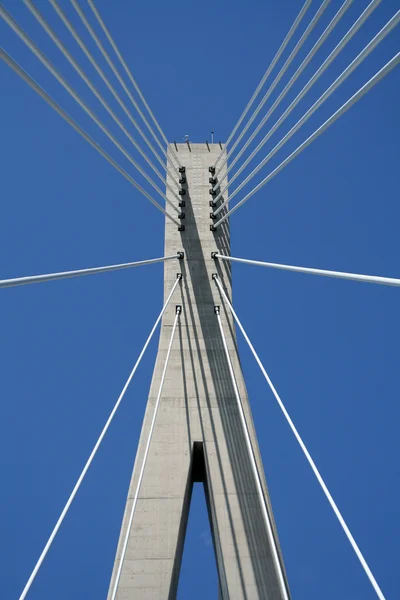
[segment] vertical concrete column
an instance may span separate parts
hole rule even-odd
[[[214,310],[215,305],[219,306],[235,374],[249,427],[256,458],[272,520],[272,512],[238,354],[233,321],[212,279],[216,271],[231,298],[231,272],[229,262],[215,262],[211,257],[212,251],[230,254],[230,233],[228,220],[215,232],[211,231],[209,167],[214,163],[220,151],[219,144],[178,144],[179,159],[186,169],[182,210],[185,214],[183,232],[167,219],[165,226],[165,254],[170,255],[182,249],[185,254],[184,261],[164,263],[164,295],[168,295],[176,279],[178,271],[182,273],[182,280],[163,318],[157,357],[124,516],[111,583],[111,590],[120,559],[121,550],[159,387],[177,304],[183,305],[179,326],[173,345],[160,404],[118,589],[117,600],[172,600],[176,597],[193,481],[204,482],[219,577],[220,595],[224,600],[282,600],[265,525],[250,463],[225,354]]]

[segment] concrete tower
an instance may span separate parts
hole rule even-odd
[[[208,509],[219,578],[219,595],[224,600],[283,600],[276,567],[271,555],[271,547],[262,513],[231,379],[214,308],[219,305],[230,354],[272,523],[281,565],[282,560],[260,456],[239,359],[233,322],[212,279],[212,273],[217,272],[230,298],[231,292],[231,275],[229,262],[218,263],[211,258],[212,251],[230,254],[229,222],[225,223],[214,232],[210,231],[210,198],[209,167],[214,163],[220,151],[219,145],[179,144],[178,149],[179,160],[186,169],[184,219],[185,230],[181,231],[167,219],[165,226],[165,256],[181,250],[186,254],[183,261],[165,263],[164,288],[165,298],[169,293],[180,271],[183,277],[163,317],[158,352],[125,511],[111,583],[111,591],[120,559],[122,544],[142,462],[177,305],[183,306],[173,345],[141,488],[120,578],[117,600],[172,600],[176,598],[193,482],[203,481]]]

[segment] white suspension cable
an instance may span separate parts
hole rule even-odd
[[[219,289],[246,341],[271,390],[285,418],[302,450],[328,501],[344,531],[372,586],[380,600],[386,600],[363,555],[330,493],[322,477],[309,452],[284,405],[279,395],[244,329],[217,276],[215,274],[213,278]]]
[[[92,138],[87,133],[65,110],[36,82],[25,71],[4,49],[0,47],[0,58],[7,64],[40,96],[68,123],[120,173],[127,180],[161,212],[174,223],[179,226],[179,222],[163,209],[161,205],[145,190]]]
[[[158,145],[167,159],[169,158],[166,151],[155,134],[135,99],[130,92],[124,81],[121,77],[119,73],[94,30],[91,26],[76,0],[70,0],[73,6],[90,35],[111,69],[133,105],[137,111]]]
[[[304,16],[311,3],[311,0],[306,0],[306,1],[296,18],[293,24],[281,45],[261,80],[251,98],[229,136],[225,146],[228,146],[236,132],[246,115],[270,74],[272,70],[281,56]],[[214,164],[215,168],[223,154],[223,150],[217,158],[216,162]]]
[[[226,178],[236,163],[246,150],[258,134],[276,108],[278,107],[280,103],[309,63],[340,20],[351,5],[354,0],[345,0],[345,1],[315,44],[270,108],[259,124],[240,150],[228,167],[223,176],[214,187],[214,191],[221,186],[222,181]],[[255,154],[253,153],[240,168],[230,180],[230,185],[245,168]],[[226,193],[227,185],[221,194]],[[263,144],[259,144],[261,149]],[[382,0],[376,0],[380,2]]]
[[[280,149],[302,126],[314,113],[369,55],[390,32],[397,26],[400,21],[400,9],[357,56],[301,118],[259,164],[238,187],[234,190],[230,196],[230,200],[237,194]],[[280,126],[282,116],[253,152],[251,156],[245,163],[248,163],[272,134]],[[217,214],[221,211],[223,204],[213,213]]]
[[[80,276],[113,271],[163,262],[173,259],[180,259],[183,257],[183,253],[177,253],[177,254],[169,256],[141,261],[118,264],[91,268],[46,274],[40,275],[28,276],[16,278],[0,280],[0,288],[3,288],[19,286],[27,284],[38,283],[75,277]]]
[[[269,512],[262,487],[260,475],[257,466],[254,452],[242,403],[236,381],[223,327],[221,320],[219,307],[215,307],[215,311],[222,339],[230,374],[243,431],[245,438],[254,478],[266,527],[269,544],[281,594],[282,600],[289,600],[289,595],[285,577],[279,555]]]
[[[93,1],[92,0],[88,0],[88,3],[97,20],[124,69],[127,74],[137,93],[149,114],[157,128],[166,145],[168,146],[168,141],[163,131],[153,113],[131,72],[120,52],[110,33],[97,9]],[[176,153],[171,149],[172,154],[178,165],[181,166],[181,164]],[[149,131],[151,126],[147,125]],[[165,154],[166,158],[170,158]],[[170,162],[175,166],[172,161]]]
[[[127,527],[117,571],[111,596],[111,600],[115,600],[117,592],[126,552],[136,507],[144,472],[153,432],[159,406],[166,373],[177,324],[181,311],[181,306],[176,306],[176,313],[173,325],[170,339],[158,393],[145,450],[134,497],[129,518]]]
[[[331,0],[324,0],[297,43],[271,85],[266,92],[255,110],[226,156],[217,173],[217,175],[221,172],[230,157],[242,139],[276,87],[301,48],[311,33],[328,6]],[[222,179],[227,178],[227,173],[226,173]]]
[[[171,178],[175,185],[179,188],[179,185],[176,179],[176,174],[172,173],[156,151],[139,125],[133,117],[123,101],[102,70],[87,47],[83,42],[76,30],[61,8],[57,3],[56,0],[49,0],[55,10],[62,21],[94,68],[125,113],[131,122],[137,130],[159,163],[166,171]]]
[[[32,0],[23,0],[24,3],[40,24],[65,57],[70,63],[96,97],[144,159],[157,176],[175,197],[179,203],[180,198],[167,182],[165,178],[154,165],[136,141],[130,134],[115,113],[101,95],[96,87],[92,83],[87,75],[81,68],[51,27],[47,23],[43,16],[34,4]],[[166,168],[163,162],[156,154],[163,168]],[[137,131],[141,132],[140,127]],[[148,139],[144,137],[145,141]],[[152,149],[151,143],[150,148]]]
[[[330,277],[369,283],[380,284],[392,286],[400,286],[400,279],[396,278],[391,278],[379,276],[375,276],[320,269],[305,267],[259,261],[228,256],[217,253],[213,253],[213,258],[229,261],[284,270]]]
[[[239,202],[220,219],[215,223],[214,227],[218,226],[260,189],[284,168],[309,145],[316,139],[331,125],[354,104],[373,87],[386,75],[400,63],[400,53],[398,53],[378,72],[361,88],[346,102],[310,136],[277,167]]]
[[[34,568],[22,593],[18,600],[24,600],[28,593],[45,558],[61,526],[86,474],[109,427],[135,373],[159,323],[180,280],[178,277],[155,323],[136,362],[122,391],[86,463],[68,500],[48,540]]]
[[[80,97],[61,74],[47,58],[44,54],[19,25],[7,10],[0,4],[0,15],[10,27],[35,55],[64,88],[90,117],[103,132],[135,167],[164,200],[178,213],[181,211],[174,205],[140,166],[109,131],[99,120],[95,114]]]

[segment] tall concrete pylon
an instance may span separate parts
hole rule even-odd
[[[211,258],[212,251],[230,254],[229,222],[211,232],[209,167],[215,162],[220,150],[219,145],[191,144],[178,144],[179,161],[186,167],[184,219],[185,230],[181,231],[167,219],[165,225],[165,256],[184,250],[184,260],[164,263],[164,293],[166,298],[181,271],[182,279],[163,317],[158,352],[121,530],[108,598],[111,599],[127,525],[159,388],[177,305],[183,306],[173,344],[152,438],[118,587],[117,600],[172,600],[176,598],[193,482],[203,482],[210,521],[219,579],[219,596],[224,600],[284,600],[277,567],[272,557],[271,543],[263,516],[227,361],[214,307],[219,306],[230,355],[247,422],[271,522],[281,570],[287,591],[287,582],[245,385],[238,356],[234,323],[211,276],[216,272],[231,298],[231,272],[229,262],[218,263]]]

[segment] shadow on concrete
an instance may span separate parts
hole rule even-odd
[[[188,338],[188,351],[190,364],[185,364],[185,356],[182,349],[182,332],[179,328],[186,409],[189,410],[186,379],[188,371],[192,374],[200,421],[203,429],[200,389],[204,390],[222,481],[223,490],[226,498],[228,493],[218,442],[217,431],[211,406],[211,391],[216,393],[217,406],[226,442],[250,556],[245,559],[251,561],[255,579],[257,594],[246,589],[244,571],[248,568],[242,561],[239,551],[239,542],[236,538],[234,516],[228,503],[227,517],[233,536],[233,550],[239,570],[239,578],[236,584],[241,587],[239,596],[247,600],[259,599],[276,600],[281,597],[276,584],[276,576],[272,561],[269,539],[259,503],[259,499],[236,402],[235,394],[214,308],[213,284],[207,270],[204,256],[193,211],[189,191],[186,187],[185,204],[185,231],[181,233],[182,245],[186,259],[182,265],[182,317],[186,326],[193,329],[195,339]],[[177,587],[192,488],[197,467],[194,449],[197,440],[192,439],[189,416],[187,422],[190,443],[193,450],[192,460],[181,526],[181,550],[175,558],[174,575],[168,600],[176,599]],[[224,561],[218,547],[219,534],[217,521],[212,509],[212,486],[207,465],[207,448],[205,442],[203,480],[210,520],[221,590],[227,589]],[[214,233],[216,250],[223,254],[230,255],[229,222],[225,221]],[[231,263],[216,261],[216,271],[229,296],[231,287]],[[207,380],[206,372],[201,360],[200,339],[205,339],[207,358],[211,371],[211,381]],[[194,286],[197,281],[201,289],[194,288],[193,295],[188,286],[188,274]],[[231,319],[228,319],[230,334],[236,342]],[[200,365],[201,381],[197,381],[196,363]],[[197,304],[196,298],[201,298],[201,309]],[[220,306],[226,309],[221,298]],[[226,206],[219,216],[226,213]]]

